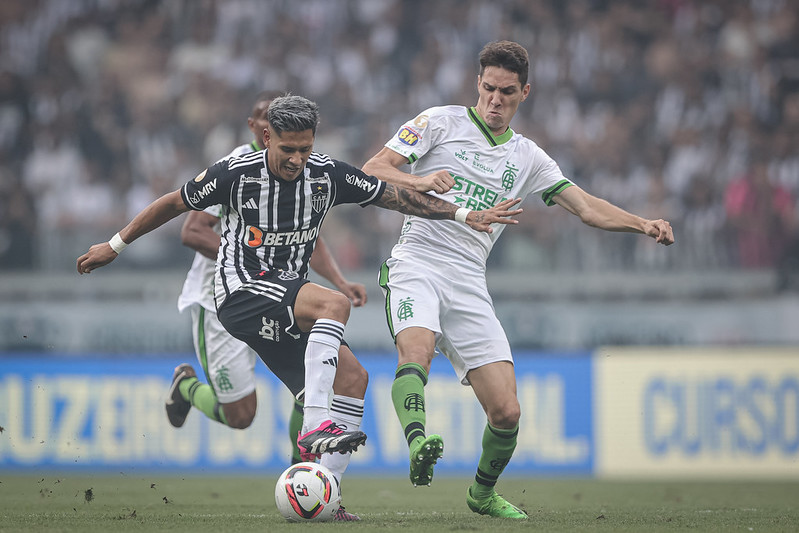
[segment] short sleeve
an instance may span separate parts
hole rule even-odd
[[[434,125],[437,118],[436,113],[436,108],[429,108],[411,120],[402,125],[396,133],[384,146],[406,157],[410,165],[426,154],[434,144],[436,129]]]
[[[386,183],[373,176],[367,174],[360,169],[342,161],[334,161],[336,170],[333,175],[336,181],[336,188],[335,205],[347,203],[354,203],[364,206],[369,205],[381,197],[385,189]]]
[[[541,194],[542,201],[548,206],[556,205],[553,198],[567,188],[573,185],[572,181],[565,177],[556,162],[547,154],[537,146],[533,146],[532,151],[533,164],[532,167],[534,177],[532,181],[533,187],[533,192]]]
[[[181,195],[186,206],[193,210],[204,210],[209,207],[218,204],[228,205],[233,180],[230,178],[230,174],[226,172],[227,166],[227,159],[208,168],[195,178],[184,185],[181,190]]]

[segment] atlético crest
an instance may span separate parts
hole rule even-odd
[[[312,185],[311,204],[313,211],[317,213],[322,212],[328,203],[329,195],[328,183],[313,183]]]
[[[291,281],[299,278],[299,273],[292,271],[287,271],[280,269],[278,276],[279,279],[285,281]]]

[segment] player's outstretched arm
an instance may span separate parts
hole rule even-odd
[[[454,178],[447,170],[442,170],[423,176],[418,176],[403,172],[399,168],[408,162],[405,156],[385,147],[362,166],[362,170],[368,174],[373,175],[384,181],[421,192],[431,191],[442,194],[450,190],[455,184]]]
[[[675,242],[672,228],[669,222],[662,219],[649,220],[630,213],[602,199],[589,194],[574,184],[552,198],[554,202],[580,218],[582,222],[590,226],[609,231],[639,233],[645,234],[655,239],[658,244],[670,245]]]
[[[406,214],[432,219],[445,219],[456,220],[456,214],[459,210],[458,206],[437,197],[387,183],[385,191],[381,197],[374,205],[393,210]],[[494,223],[511,224],[518,224],[517,220],[510,218],[521,213],[522,209],[510,209],[521,201],[521,199],[509,199],[501,202],[489,209],[478,211],[461,211],[466,213],[463,221],[474,230],[489,233],[494,232],[490,225]]]
[[[118,233],[123,247],[145,234],[157,228],[178,215],[189,210],[181,198],[180,189],[167,194],[156,200],[139,213],[129,224]],[[88,273],[111,262],[118,256],[118,252],[113,249],[110,241],[93,245],[88,252],[77,259],[77,271],[81,274]],[[121,250],[119,242],[114,244]]]
[[[314,271],[329,281],[340,291],[347,296],[355,307],[359,307],[365,304],[367,300],[367,292],[365,286],[359,283],[349,281],[342,274],[336,261],[322,237],[317,240],[316,246],[310,260],[309,265]]]

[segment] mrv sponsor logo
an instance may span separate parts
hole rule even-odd
[[[190,199],[193,204],[197,204],[199,202],[204,198],[216,190],[217,186],[217,179],[215,178],[207,183],[200,189],[193,194]]]
[[[371,182],[367,179],[361,178],[355,175],[346,174],[346,182],[362,189],[365,191],[370,192],[374,190],[377,186],[376,184]]]

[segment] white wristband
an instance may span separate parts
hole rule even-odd
[[[454,220],[458,222],[465,223],[468,215],[472,210],[462,207],[457,209],[454,216]]]
[[[128,243],[124,242],[119,233],[116,233],[108,242],[112,249],[114,251],[118,254],[128,246]]]

